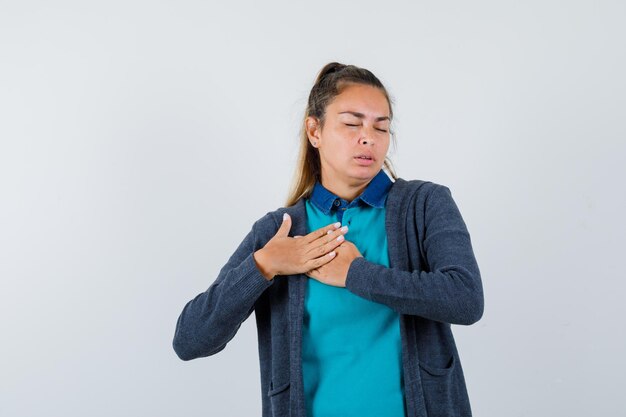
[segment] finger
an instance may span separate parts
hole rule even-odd
[[[287,237],[290,229],[291,227],[291,218],[288,213],[284,213],[283,216],[283,220],[278,230],[275,235],[275,236],[282,237]]]
[[[310,260],[305,263],[310,271],[318,268],[324,265],[334,259],[336,255],[336,251],[332,251],[320,257],[313,259]]]
[[[314,240],[308,242],[315,247],[325,244],[331,241],[341,235],[345,235],[348,231],[348,226],[343,226],[333,230],[333,229],[326,231],[326,234],[318,237]]]
[[[338,229],[327,234],[327,235],[309,243],[305,253],[312,254],[317,257],[323,255],[336,247],[341,244],[345,241],[345,235],[348,231],[348,226],[344,226]]]
[[[323,227],[314,231],[310,233],[305,236],[305,242],[308,243],[312,242],[322,237],[326,236],[328,231],[334,231],[340,228],[341,224],[340,222],[336,222]]]

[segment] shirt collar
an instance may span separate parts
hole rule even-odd
[[[377,175],[371,180],[363,192],[359,196],[349,203],[345,200],[337,196],[324,187],[318,180],[316,182],[312,191],[310,199],[315,205],[328,216],[333,208],[347,208],[355,206],[361,201],[375,208],[383,208],[384,206],[387,194],[392,184],[392,182],[385,172],[381,169]]]

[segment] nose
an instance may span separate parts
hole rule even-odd
[[[365,145],[369,144],[373,146],[374,142],[375,133],[368,129],[363,129],[361,133],[361,138],[360,136],[359,142]]]

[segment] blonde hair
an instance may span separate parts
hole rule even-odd
[[[293,206],[302,198],[309,198],[316,181],[321,180],[321,166],[319,150],[310,144],[304,123],[307,117],[312,116],[317,118],[322,129],[325,121],[326,108],[336,96],[340,94],[345,86],[349,84],[360,84],[369,85],[380,89],[386,97],[389,104],[389,112],[390,122],[393,118],[392,101],[386,89],[377,77],[368,70],[352,65],[345,65],[336,62],[332,62],[325,65],[320,71],[310,92],[299,135],[300,146],[298,159],[290,191],[286,201],[285,207]],[[398,178],[390,160],[387,156],[382,166],[394,180]],[[390,132],[395,145],[395,135],[390,126]]]

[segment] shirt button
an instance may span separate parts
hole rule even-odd
[[[335,206],[339,206],[341,204],[339,200],[335,200],[334,203]]]

